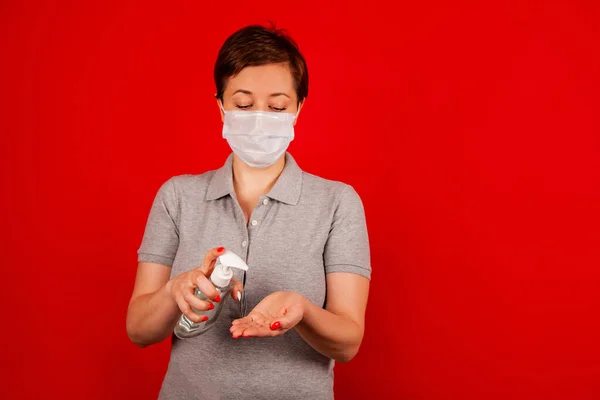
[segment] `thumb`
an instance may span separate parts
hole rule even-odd
[[[271,324],[270,329],[274,331],[279,330],[288,330],[292,328],[298,324],[302,319],[303,315],[302,311],[302,307],[296,306],[290,306],[283,314],[283,315],[275,319]]]
[[[234,283],[234,287],[231,291],[231,295],[234,300],[240,302],[242,297],[243,287],[242,283],[234,279],[231,281]]]

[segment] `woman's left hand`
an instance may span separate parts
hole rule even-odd
[[[298,293],[294,292],[275,292],[266,297],[245,317],[233,321],[230,330],[233,338],[244,337],[269,337],[281,335],[294,327],[303,320],[304,312],[304,303],[307,299]]]

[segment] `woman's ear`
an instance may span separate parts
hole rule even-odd
[[[224,105],[223,107],[221,99],[217,98],[217,104],[219,108],[219,112],[220,112],[222,122],[224,122]]]
[[[295,119],[294,118],[294,123],[293,125],[295,126],[297,122],[298,118],[298,117],[303,106],[306,100],[305,98],[303,101],[298,104],[298,107]]]

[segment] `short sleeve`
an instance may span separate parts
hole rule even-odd
[[[178,200],[176,194],[174,182],[174,176],[161,185],[154,199],[146,224],[144,233],[141,244],[137,252],[138,256],[138,262],[151,262],[165,265],[172,266],[179,245],[178,216]]]
[[[367,228],[363,204],[358,194],[351,185],[345,185],[339,194],[329,234],[324,251],[324,264],[326,273],[337,272],[347,272],[359,274],[369,279],[371,278],[370,251]]]

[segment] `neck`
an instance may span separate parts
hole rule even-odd
[[[251,167],[246,164],[234,154],[233,163],[233,179],[234,189],[238,197],[257,196],[262,196],[269,192],[277,180],[285,165],[285,154],[280,157],[273,165],[265,168],[255,168]]]

